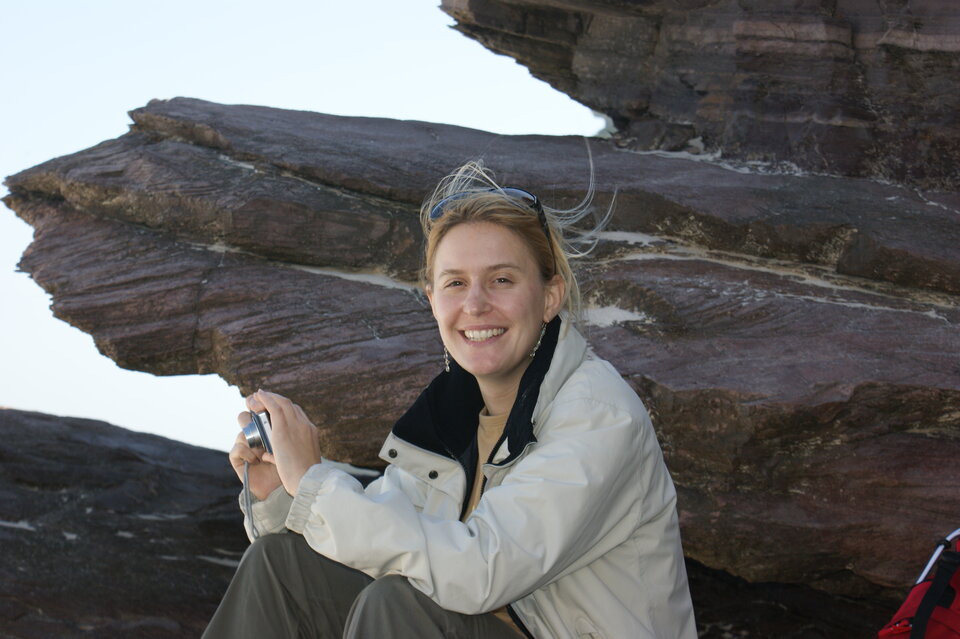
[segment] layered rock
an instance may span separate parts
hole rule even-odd
[[[21,639],[112,637],[118,636],[144,638],[199,636],[222,596],[246,545],[236,499],[238,484],[222,452],[202,449],[159,437],[127,431],[101,422],[0,409],[0,433],[6,445],[0,452],[0,539],[4,554],[0,566],[0,634]],[[882,623],[886,613],[881,606],[836,599],[800,586],[750,584],[691,562],[688,568],[702,639],[721,639],[730,635],[791,637],[801,628],[812,629],[824,636],[863,636]]]
[[[960,500],[951,466],[960,449],[960,309],[960,225],[955,198],[854,179],[750,174],[687,159],[626,151],[612,143],[592,140],[598,208],[607,207],[616,191],[615,214],[596,252],[579,267],[589,305],[585,329],[595,349],[620,370],[649,405],[679,491],[685,549],[689,558],[753,581],[792,582],[864,598],[907,585],[937,537],[953,527]],[[20,266],[53,295],[55,314],[93,335],[99,348],[122,366],[160,374],[217,373],[247,393],[261,386],[288,394],[318,423],[326,455],[362,465],[377,465],[376,452],[391,423],[441,367],[441,347],[428,306],[413,284],[418,263],[417,204],[439,177],[467,158],[482,155],[504,182],[532,189],[549,205],[568,206],[581,197],[590,173],[583,139],[495,135],[456,127],[304,113],[176,99],[135,110],[130,134],[10,177],[8,204],[37,230]]]
[[[456,29],[496,52],[514,57],[537,77],[612,119],[622,143],[633,148],[704,151],[743,161],[800,167],[812,171],[878,177],[932,188],[957,189],[960,182],[960,6],[945,0],[878,2],[863,0],[752,1],[737,0],[652,0],[638,3],[624,0],[443,0],[441,7],[457,21]]]

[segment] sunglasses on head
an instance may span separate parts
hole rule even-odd
[[[530,206],[537,214],[542,229],[544,233],[554,261],[554,272],[556,272],[556,259],[546,217],[541,202],[537,196],[525,190],[513,187],[504,187],[502,188],[491,188],[479,193],[500,193],[508,197],[522,201]],[[456,193],[441,200],[430,210],[429,220],[434,221],[443,216],[446,207],[452,202],[478,193],[479,192],[466,192]]]

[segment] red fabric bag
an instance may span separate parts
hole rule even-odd
[[[905,601],[889,623],[878,632],[877,639],[893,638],[900,639],[960,639],[960,542],[960,528],[941,541]],[[930,576],[935,565],[937,570]]]

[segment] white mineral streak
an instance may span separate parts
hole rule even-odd
[[[235,568],[239,566],[239,561],[203,555],[197,555],[197,558],[217,565],[225,566],[231,568]]]
[[[63,531],[62,532],[63,535],[67,541],[73,541],[77,540],[78,536],[77,534],[69,532]]]
[[[329,268],[285,263],[284,265],[299,270],[317,274],[336,277],[347,280],[367,283],[387,288],[402,290],[409,292],[416,292],[419,288],[417,285],[399,280],[394,279],[381,273],[375,272],[347,272]]]
[[[583,313],[584,319],[590,325],[601,327],[608,327],[614,324],[629,322],[633,322],[652,323],[653,320],[648,316],[642,313],[638,313],[613,306],[587,308]]]
[[[636,251],[616,259],[627,261],[659,260],[704,261],[746,271],[765,273],[787,278],[802,284],[843,293],[853,293],[871,296],[877,300],[877,304],[858,303],[841,300],[808,296],[792,296],[798,299],[869,309],[922,314],[938,320],[947,320],[932,309],[956,310],[956,302],[934,293],[901,290],[894,285],[872,283],[877,289],[885,286],[894,292],[888,294],[881,291],[863,287],[842,275],[824,270],[819,270],[827,279],[810,273],[817,267],[808,264],[807,270],[800,270],[795,265],[769,260],[763,261],[759,258],[752,258],[748,262],[743,255],[725,255],[721,252],[700,250],[687,247],[678,247],[669,253]],[[900,302],[912,300],[929,308],[925,309],[902,307],[898,308],[885,305],[884,300]]]
[[[132,533],[127,531],[117,531],[116,536],[127,539],[131,539],[135,537],[136,536]]]
[[[256,167],[254,164],[240,161],[232,158],[224,154],[220,154],[219,157],[220,160],[228,164],[252,171],[256,171]]]
[[[3,527],[24,530],[35,532],[37,529],[32,525],[24,520],[18,522],[14,522],[2,520],[0,520],[0,527]]]
[[[156,513],[154,514],[141,514],[133,515],[137,518],[149,521],[167,521],[187,518],[187,514],[176,514]]]
[[[597,234],[597,237],[601,240],[624,243],[631,245],[650,246],[659,243],[664,243],[664,239],[652,235],[636,232],[606,231]]]

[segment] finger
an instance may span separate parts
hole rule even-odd
[[[237,420],[241,428],[242,429],[252,421],[252,413],[245,411],[237,415]],[[242,436],[242,431],[241,434],[237,436]]]
[[[240,431],[235,439],[234,448],[239,447],[251,453],[253,457],[245,456],[244,459],[253,463],[259,462],[264,452],[262,448],[251,448],[247,439],[245,433]],[[231,449],[231,460],[232,458],[232,453],[233,449]]]
[[[272,464],[276,465],[276,460],[273,453],[264,452],[261,458],[261,461]]]
[[[293,409],[294,404],[287,398],[283,396],[265,391],[259,390],[256,394],[256,398],[264,405],[272,417],[277,416],[282,416],[284,424],[296,419],[296,415]],[[272,422],[275,428],[276,424]]]
[[[266,409],[262,402],[258,397],[258,392],[246,397],[245,402],[247,407],[249,411],[254,412],[261,412]]]
[[[230,450],[229,457],[232,465],[236,466],[245,461],[251,464],[257,464],[260,460],[254,451],[244,443],[237,442]]]

